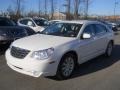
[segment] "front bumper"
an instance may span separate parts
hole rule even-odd
[[[6,54],[5,54],[8,66],[12,69],[23,74],[24,74],[35,77],[44,76],[52,76],[56,75],[57,67],[58,66],[57,62],[50,60],[35,60],[31,58],[30,57],[31,53],[28,55],[23,59],[19,59],[12,56],[11,56],[9,48],[6,52]]]

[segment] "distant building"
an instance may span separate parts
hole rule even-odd
[[[66,14],[60,12],[57,12],[53,13],[53,18],[53,19],[58,20],[56,19],[61,20],[65,20],[66,18]],[[50,19],[52,16],[50,15],[49,15]]]
[[[103,18],[110,20],[116,20],[114,19],[119,20],[120,20],[120,16],[106,16]]]

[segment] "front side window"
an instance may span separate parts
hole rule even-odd
[[[41,31],[42,34],[51,35],[59,36],[70,37],[77,37],[78,34],[82,26],[82,24],[66,23],[57,23],[53,24],[45,29],[42,33]]]
[[[93,25],[90,25],[86,26],[86,27],[83,32],[84,33],[92,35],[91,36],[95,35],[95,34],[94,30]]]

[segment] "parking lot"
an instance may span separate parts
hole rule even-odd
[[[48,77],[44,78],[45,77],[35,78],[21,74],[18,73],[9,68],[6,64],[6,62],[4,56],[5,47],[1,47],[1,51],[0,62],[0,90],[120,90],[120,53],[119,55],[120,49],[120,32],[117,32],[119,33],[115,35],[115,45],[112,57],[110,58],[106,58],[102,56],[99,57],[84,64],[80,65],[76,71],[75,72],[71,79],[60,81],[57,80],[52,77]]]

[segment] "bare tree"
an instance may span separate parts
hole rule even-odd
[[[22,2],[25,0],[13,0],[13,2],[15,6],[16,13],[16,17],[19,18],[21,17],[21,14],[24,8],[23,9]]]
[[[50,0],[51,4],[51,19],[53,19],[54,15],[53,17],[54,11],[54,1],[52,0]]]
[[[85,0],[85,19],[89,18],[88,17],[88,13],[91,0]]]
[[[7,10],[6,10],[10,16],[16,15],[15,14],[15,13],[11,6],[12,5],[8,6]]]
[[[46,17],[47,13],[47,0],[43,0],[46,2],[44,2],[44,6],[45,10],[44,8],[45,12],[44,10],[45,14]]]
[[[7,14],[9,17],[10,18],[14,21],[17,22],[16,13],[16,11],[11,7],[13,6],[9,5],[6,11],[7,11]]]
[[[16,13],[17,17],[20,17],[21,13],[21,0],[16,0],[16,6],[17,10]]]
[[[78,13],[80,4],[80,0],[74,0],[74,18],[77,19],[78,19]]]
[[[66,0],[66,4],[63,5],[66,7],[66,19],[70,20],[68,19],[70,19],[70,15],[71,5],[71,0]]]
[[[27,15],[29,17],[33,17],[38,16],[38,12],[33,11],[35,10],[30,10]]]
[[[38,5],[39,11],[38,10],[39,13],[39,18],[41,14],[41,1],[40,0],[38,1]]]

